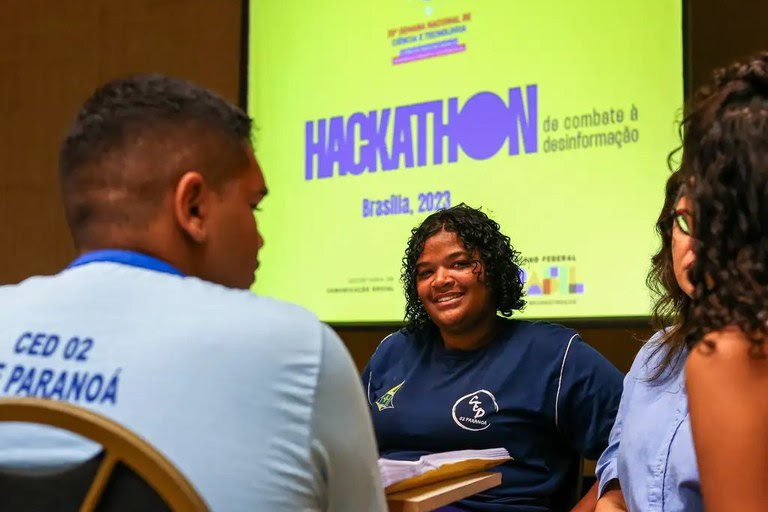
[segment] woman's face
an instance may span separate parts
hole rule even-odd
[[[695,261],[695,256],[693,250],[693,238],[690,234],[686,234],[680,224],[688,227],[689,233],[693,226],[693,217],[690,200],[685,196],[679,199],[675,207],[675,217],[672,223],[672,229],[671,248],[674,274],[677,282],[683,292],[690,297],[693,293],[694,287],[690,281],[689,276],[689,271]]]
[[[490,293],[485,281],[483,264],[476,255],[469,254],[463,244],[454,232],[441,230],[426,240],[423,250],[416,263],[416,283],[418,295],[428,314],[441,332],[449,332],[453,334],[461,334],[468,331],[488,318],[489,315],[495,315],[495,307],[491,304]]]

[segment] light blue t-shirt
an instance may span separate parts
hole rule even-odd
[[[353,363],[338,337],[310,313],[300,307],[175,274],[171,266],[137,253],[107,251],[104,258],[68,269],[54,276],[30,278],[18,285],[0,287],[0,396],[32,396],[65,400],[106,415],[146,439],[180,469],[214,511],[386,510],[380,483],[372,428]],[[63,431],[40,426],[0,423],[0,464],[7,466],[54,466],[83,460],[95,454],[100,447]]]
[[[601,496],[611,479],[619,480],[629,512],[674,512],[681,511],[692,512],[703,511],[696,460],[690,424],[684,378],[685,353],[681,355],[678,364],[667,370],[659,380],[650,381],[666,348],[655,351],[661,333],[657,333],[639,352],[624,382],[624,389],[616,421],[610,435],[609,445],[598,461],[597,472]]]

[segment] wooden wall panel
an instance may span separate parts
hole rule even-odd
[[[16,282],[30,275],[56,272],[75,255],[65,223],[56,178],[57,153],[60,142],[78,107],[98,85],[114,77],[137,72],[159,72],[189,79],[216,90],[233,101],[238,99],[238,71],[240,51],[240,0],[140,0],[122,1],[100,0],[69,0],[62,2],[39,0],[1,0],[0,10],[0,283]]]
[[[768,2],[761,0],[686,0],[688,4],[689,65],[691,84],[695,88],[709,80],[712,70],[761,50],[768,50],[768,33],[765,28],[765,23],[768,18]]]

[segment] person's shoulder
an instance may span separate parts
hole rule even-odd
[[[188,277],[182,280],[182,286],[187,289],[190,296],[201,296],[209,308],[216,309],[216,315],[220,315],[222,320],[236,318],[255,324],[266,325],[282,324],[293,329],[303,326],[319,327],[323,325],[314,313],[299,305],[278,299],[259,295],[249,290],[234,289],[192,277]]]
[[[513,323],[513,328],[510,335],[518,340],[526,340],[542,348],[551,348],[557,350],[565,348],[574,342],[581,342],[581,339],[577,331],[559,324],[541,321],[507,320],[507,322]]]
[[[765,343],[758,345],[754,344],[742,330],[734,327],[710,332],[704,338],[696,347],[695,351],[708,355],[719,355],[725,358],[745,358],[766,350]]]
[[[175,311],[186,318],[177,317],[167,323],[177,332],[186,332],[188,336],[200,339],[226,340],[230,354],[240,352],[245,357],[253,357],[272,360],[276,364],[284,364],[301,355],[314,364],[322,364],[324,351],[330,346],[338,348],[343,344],[329,327],[310,311],[299,305],[269,297],[260,296],[249,290],[233,289],[187,276],[178,286],[177,290],[184,293],[184,299],[176,303]]]
[[[692,372],[714,370],[721,371],[738,371],[750,369],[761,371],[768,371],[768,346],[765,341],[759,344],[753,341],[741,330],[737,328],[725,328],[720,330],[708,333],[703,339],[691,349],[687,359],[686,372]]]
[[[508,343],[509,347],[519,346],[528,342],[530,349],[528,353],[543,365],[552,362],[557,364],[561,373],[567,368],[578,368],[578,374],[599,374],[609,381],[621,380],[621,373],[602,354],[589,344],[584,341],[576,330],[555,323],[538,321],[534,322],[521,321],[513,333],[513,343]]]
[[[316,315],[299,305],[273,298],[259,295],[250,290],[231,288],[191,276],[182,277],[160,273],[135,271],[136,283],[126,283],[128,274],[113,277],[116,287],[136,297],[140,296],[139,288],[150,290],[151,295],[135,306],[145,315],[155,317],[167,328],[195,333],[199,336],[214,336],[219,339],[226,338],[233,344],[251,346],[255,340],[275,340],[275,344],[286,350],[290,347],[298,348],[312,346],[318,349],[322,346],[325,326]],[[162,304],[160,311],[156,311],[158,304]]]
[[[377,346],[376,352],[382,351],[382,352],[394,350],[398,350],[408,343],[412,343],[417,336],[417,334],[408,330],[404,327],[385,335]]]
[[[51,275],[37,275],[31,276],[17,283],[0,285],[0,303],[17,304],[26,297],[34,297],[47,294],[49,286],[54,285],[59,278],[60,274],[55,274]]]
[[[405,354],[422,335],[418,332],[410,331],[404,327],[387,335],[380,341],[371,358],[371,362],[375,362],[382,363],[392,358],[402,358]]]
[[[685,364],[685,381],[691,409],[710,407],[732,407],[735,414],[752,414],[746,411],[763,411],[766,401],[759,399],[761,392],[768,380],[768,347],[764,341],[758,344],[737,328],[726,328],[721,330],[709,333],[691,349]]]
[[[638,352],[638,355],[646,355],[651,353],[655,353],[659,351],[663,354],[667,352],[669,348],[667,341],[668,336],[672,333],[672,328],[668,327],[669,328],[664,328],[657,331],[646,341]]]
[[[19,293],[31,288],[37,288],[55,280],[60,274],[55,274],[51,275],[34,275],[26,278],[19,282],[0,285],[0,293],[4,296],[8,296],[12,294]]]
[[[677,355],[673,357],[668,365],[663,364],[663,362],[673,348],[668,338],[671,328],[666,328],[656,331],[640,348],[635,357],[628,373],[637,379],[654,380],[658,377],[660,381],[664,381],[677,375],[682,368],[680,362],[684,360],[687,354],[687,349],[682,347]],[[657,375],[663,366],[667,366],[660,375]]]
[[[206,295],[215,303],[221,302],[229,306],[238,306],[248,309],[257,308],[267,314],[274,312],[283,312],[313,320],[317,320],[316,315],[300,305],[279,299],[260,295],[249,290],[231,288],[194,277],[187,277],[181,280],[182,285],[190,289],[190,293],[198,293]]]
[[[10,296],[18,290],[20,284],[8,284],[4,285],[0,285],[0,300]]]
[[[572,346],[581,341],[578,333],[574,330],[558,324],[541,321],[531,321],[512,319],[505,319],[505,327],[502,335],[503,344],[501,348],[504,354],[517,353],[525,353],[526,357],[539,364],[548,364],[555,361],[563,361],[567,355],[573,353]]]

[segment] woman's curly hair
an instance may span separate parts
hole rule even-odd
[[[511,245],[509,237],[501,233],[499,224],[490,218],[483,211],[462,204],[436,212],[428,217],[417,227],[412,230],[402,262],[401,279],[403,283],[406,300],[405,316],[406,328],[411,331],[434,325],[418,296],[416,278],[416,263],[424,248],[426,240],[441,230],[454,232],[471,255],[476,251],[484,267],[485,280],[498,312],[507,317],[515,310],[521,310],[525,307],[520,255]],[[475,269],[479,262],[475,261]]]
[[[645,281],[655,301],[652,310],[652,323],[655,328],[663,331],[658,343],[651,351],[651,356],[665,349],[657,367],[653,371],[650,380],[656,380],[667,374],[666,370],[677,365],[685,347],[685,339],[682,333],[688,322],[688,309],[691,300],[679,286],[674,271],[672,255],[672,240],[673,218],[671,213],[680,197],[685,193],[684,176],[680,171],[675,171],[668,178],[665,187],[665,197],[663,206],[657,220],[655,228],[661,242],[659,250],[651,259],[651,268]],[[670,156],[670,163],[674,152]]]
[[[695,290],[689,309],[688,325],[684,333],[686,342],[690,347],[704,339],[708,333],[730,326],[739,327],[750,340],[754,349],[760,349],[768,334],[768,53],[762,53],[743,63],[737,63],[715,72],[713,83],[697,92],[682,123],[684,133],[681,169],[690,180],[690,195],[694,211],[694,249],[696,261],[690,272],[690,278]]]

